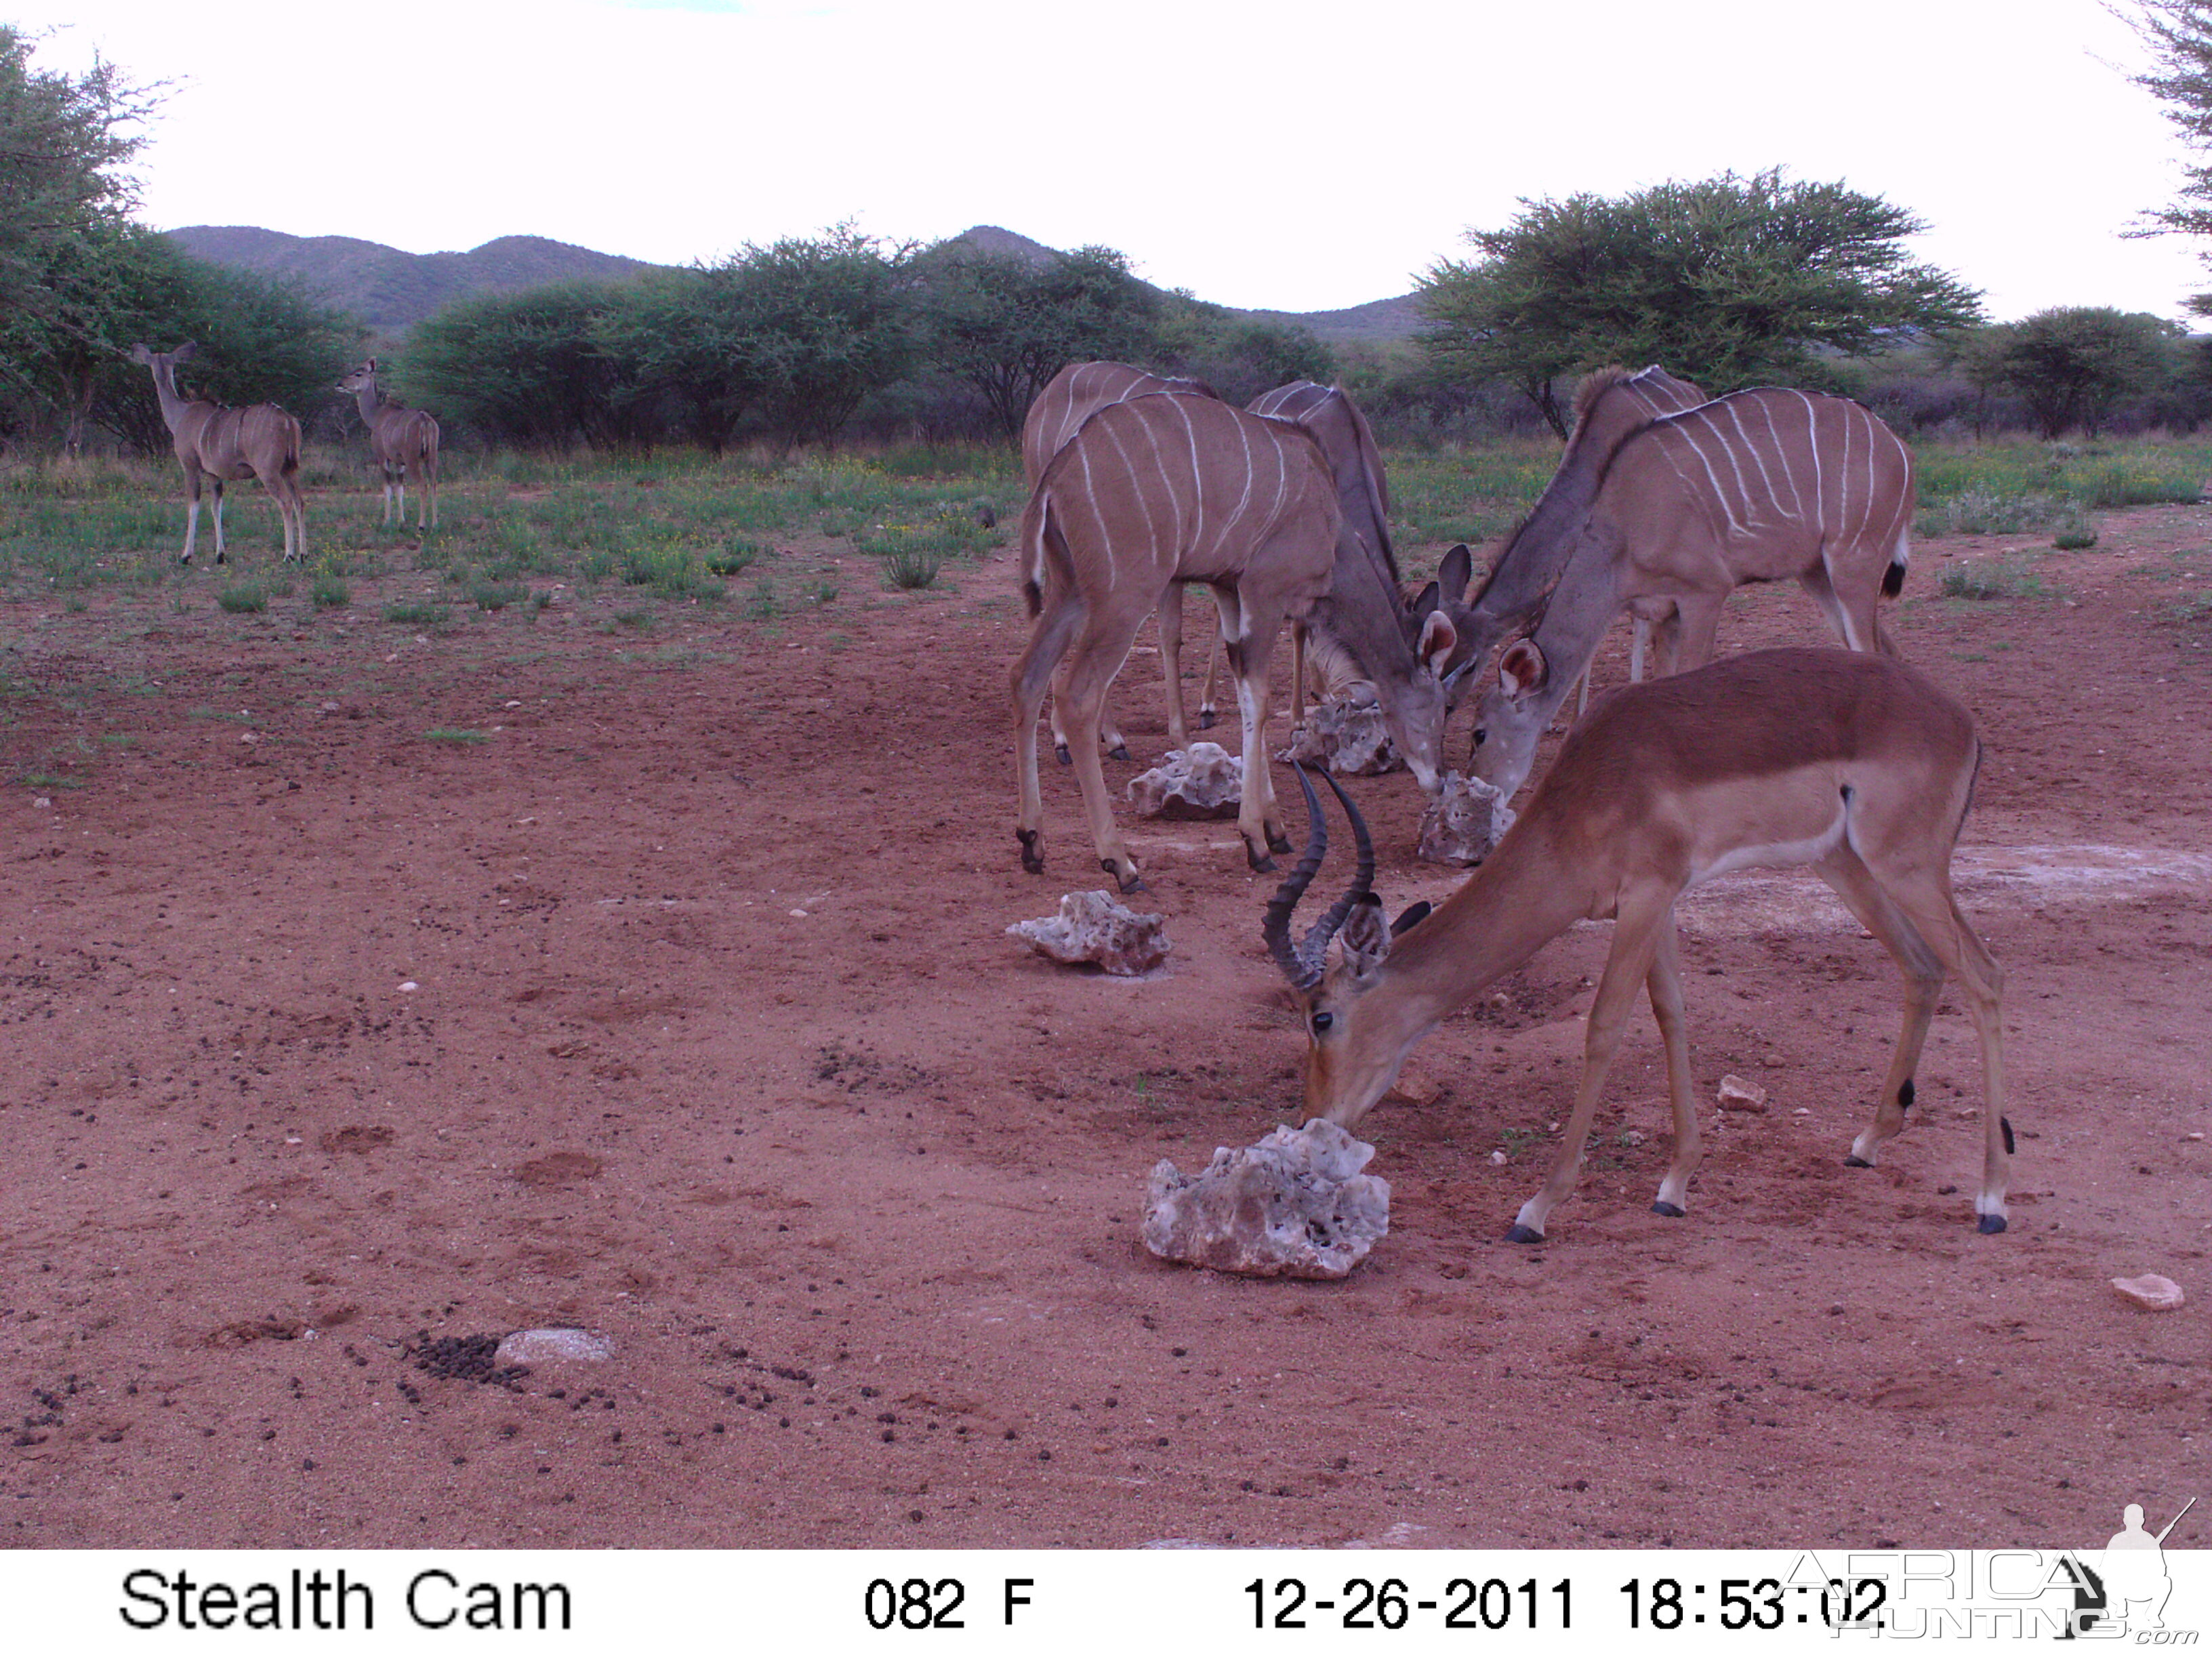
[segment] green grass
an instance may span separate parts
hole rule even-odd
[[[315,576],[311,587],[312,602],[317,609],[335,609],[346,607],[351,601],[351,592],[347,582],[340,576],[330,574]]]
[[[509,606],[524,603],[532,597],[526,585],[493,581],[477,582],[471,589],[471,599],[477,608],[487,612],[495,612]]]
[[[463,745],[482,744],[492,740],[489,733],[471,729],[440,727],[431,729],[424,734],[426,740]]]
[[[402,602],[386,605],[382,613],[385,621],[404,626],[430,627],[440,625],[446,621],[449,614],[446,607],[431,604]]]
[[[2046,599],[2057,597],[2027,562],[2017,557],[1973,560],[1945,567],[1938,578],[1938,593],[1944,598],[1983,601],[2017,599]]]
[[[217,594],[217,604],[223,611],[234,614],[259,614],[266,611],[269,599],[268,591],[258,586],[249,584],[224,590]]]

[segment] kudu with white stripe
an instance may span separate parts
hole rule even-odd
[[[1265,392],[1247,406],[1255,414],[1297,422],[1313,434],[1332,468],[1341,514],[1338,554],[1331,590],[1293,637],[1293,717],[1302,721],[1304,714],[1305,633],[1309,630],[1350,655],[1364,679],[1374,685],[1399,750],[1425,791],[1436,791],[1449,687],[1474,660],[1470,612],[1463,598],[1472,564],[1463,546],[1447,555],[1437,581],[1409,596],[1401,579],[1389,526],[1389,489],[1379,449],[1364,415],[1343,390],[1301,380]]]
[[[1917,1060],[1948,972],[1957,976],[1979,1040],[1984,1081],[1983,1173],[1974,1206],[1981,1232],[2004,1231],[2011,1129],[2004,1119],[2001,973],[1953,898],[1948,872],[1978,765],[1980,747],[1968,713],[1918,672],[1890,657],[1796,647],[1738,655],[1689,673],[1612,691],[1573,732],[1511,830],[1466,883],[1431,915],[1420,906],[1389,927],[1371,885],[1375,862],[1365,825],[1340,788],[1359,850],[1354,884],[1298,945],[1290,935],[1294,908],[1326,854],[1326,827],[1301,769],[1312,825],[1306,853],[1267,909],[1263,936],[1299,1000],[1308,1032],[1303,1115],[1352,1127],[1391,1085],[1414,1045],[1443,1019],[1581,920],[1613,920],[1611,949],[1587,1019],[1584,1066],[1550,1178],[1521,1208],[1507,1238],[1540,1243],[1553,1210],[1573,1188],[1597,1101],[1640,985],[1649,994],[1665,1051],[1674,1130],[1673,1154],[1653,1208],[1680,1217],[1700,1152],[1673,908],[1684,890],[1737,868],[1810,866],[1892,954],[1905,980],[1903,1027],[1869,1126],[1855,1139],[1846,1164],[1864,1167],[1903,1126]],[[1340,938],[1340,958],[1326,961],[1330,936]]]
[[[1033,492],[1051,459],[1091,416],[1109,404],[1164,391],[1215,397],[1212,388],[1196,380],[1158,376],[1127,364],[1103,360],[1067,364],[1036,398],[1025,418],[1021,444],[1026,486]],[[1178,586],[1165,595],[1158,612],[1161,656],[1171,748],[1187,747],[1188,733],[1181,678],[1182,631],[1182,588]],[[1114,759],[1130,760],[1126,741],[1108,710],[1102,709],[1100,741]],[[1060,700],[1054,696],[1048,708],[1055,752],[1063,765],[1072,760],[1060,715]],[[1214,723],[1212,662],[1209,661],[1205,696],[1200,707],[1200,729],[1209,729]]]
[[[384,525],[392,523],[396,506],[398,520],[404,526],[407,476],[411,468],[418,480],[418,528],[436,527],[440,426],[428,412],[386,398],[376,382],[377,362],[373,357],[344,376],[335,389],[356,396],[359,413],[369,433],[372,453],[382,470],[384,486]]]
[[[1339,511],[1331,471],[1312,435],[1296,425],[1264,419],[1201,395],[1163,392],[1109,405],[1091,416],[1050,460],[1024,511],[1019,538],[1026,602],[1036,622],[1031,641],[1012,671],[1023,865],[1033,872],[1043,869],[1035,725],[1048,684],[1064,654],[1073,653],[1060,685],[1070,747],[1100,861],[1126,892],[1141,885],[1137,867],[1115,828],[1097,751],[1097,729],[1105,694],[1141,623],[1177,583],[1204,582],[1212,590],[1243,718],[1243,790],[1238,823],[1253,868],[1273,868],[1268,850],[1288,851],[1270,784],[1265,740],[1271,648],[1285,619],[1304,617],[1328,588],[1336,551]]]
[[[1684,411],[1657,416],[1622,439],[1601,462],[1585,460],[1570,495],[1588,504],[1548,528],[1537,560],[1560,570],[1532,634],[1502,653],[1498,683],[1481,701],[1469,770],[1510,797],[1525,779],[1539,738],[1624,605],[1656,623],[1662,674],[1710,662],[1723,603],[1737,585],[1793,578],[1819,603],[1848,648],[1894,653],[1876,616],[1880,597],[1898,592],[1905,570],[1915,494],[1911,456],[1887,425],[1857,403],[1815,392],[1768,388],[1736,392]]]
[[[162,416],[172,434],[173,450],[185,472],[188,490],[187,534],[179,562],[189,563],[194,554],[204,477],[213,480],[216,563],[226,563],[223,517],[225,482],[258,477],[276,502],[283,520],[285,562],[304,559],[304,501],[298,482],[302,431],[297,420],[276,404],[261,404],[240,409],[182,397],[175,385],[175,366],[196,357],[197,343],[188,340],[167,353],[155,352],[143,343],[133,344],[131,358],[150,368]]]

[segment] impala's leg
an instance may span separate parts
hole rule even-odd
[[[1165,701],[1170,748],[1181,751],[1188,746],[1181,673],[1181,657],[1183,636],[1183,589],[1171,585],[1158,611],[1158,619]]]
[[[1702,1154],[1694,1085],[1691,1069],[1676,931],[1671,914],[1659,931],[1646,986],[1666,1054],[1673,1132],[1673,1157],[1652,1208],[1662,1215],[1679,1217],[1686,1214],[1686,1189]]]
[[[1549,1212],[1571,1191],[1577,1176],[1595,1108],[1638,991],[1650,975],[1660,930],[1670,927],[1673,889],[1625,894],[1619,905],[1611,953],[1599,983],[1588,1020],[1584,1065],[1571,1115],[1553,1169],[1543,1188],[1522,1206],[1506,1237],[1509,1243],[1542,1243]]]
[[[1108,610],[1088,617],[1073,648],[1073,661],[1065,683],[1067,735],[1077,775],[1102,868],[1113,875],[1123,894],[1144,889],[1133,860],[1118,832],[1099,755],[1099,729],[1106,694],[1147,611],[1124,619]]]
[[[216,562],[218,566],[227,562],[224,533],[225,489],[223,479],[218,477],[214,481],[213,522],[216,551]]]
[[[1900,1033],[1871,1124],[1856,1138],[1845,1163],[1858,1168],[1874,1164],[1880,1144],[1900,1133],[1915,1096],[1914,1075],[1945,978],[1942,962],[1846,842],[1814,866],[1864,927],[1881,941],[1896,962],[1904,979],[1905,1009]]]
[[[1071,593],[1049,595],[1034,628],[1031,641],[1012,671],[1011,680],[1014,711],[1019,807],[1017,834],[1021,844],[1023,866],[1032,874],[1042,872],[1041,793],[1038,781],[1036,730],[1042,704],[1055,666],[1085,616],[1080,601]]]

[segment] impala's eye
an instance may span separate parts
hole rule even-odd
[[[1310,1023],[1312,1030],[1317,1036],[1326,1033],[1333,1025],[1333,1014],[1327,1011],[1320,1011],[1312,1014]]]

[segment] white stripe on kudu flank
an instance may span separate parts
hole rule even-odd
[[[1710,495],[1721,507],[1731,532],[1741,532],[1744,527],[1738,520],[1709,457],[1694,433],[1686,424],[1676,428],[1697,456],[1705,474]],[[1692,412],[1709,429],[1712,429],[1711,417],[1701,410]]]
[[[1793,522],[1802,522],[1804,513],[1803,501],[1796,480],[1787,448],[1774,422],[1771,399],[1762,398],[1759,405],[1766,427],[1769,442],[1783,469],[1785,480],[1792,489],[1792,506],[1788,516]]]

